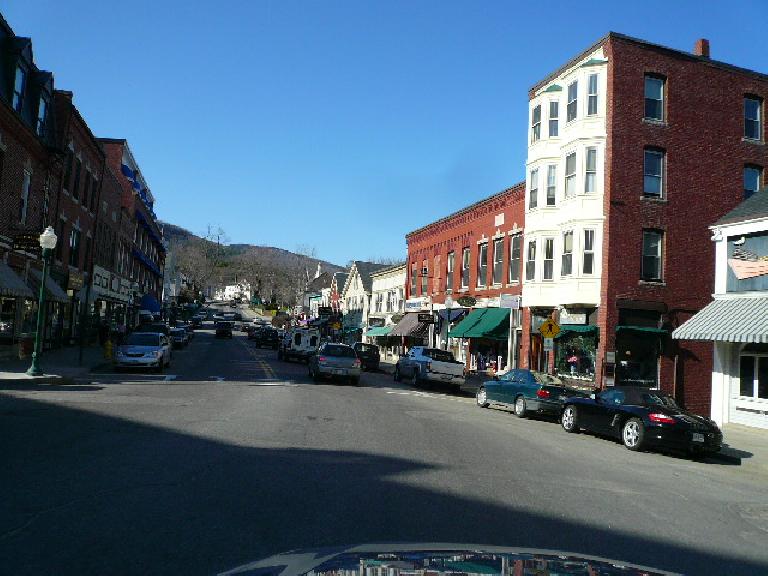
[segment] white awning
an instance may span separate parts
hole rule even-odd
[[[743,297],[724,300],[715,300],[672,332],[673,339],[686,340],[717,341],[747,343],[768,343],[768,297]]]

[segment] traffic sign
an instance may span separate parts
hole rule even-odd
[[[543,322],[539,329],[540,334],[545,338],[554,338],[558,335],[560,331],[560,327],[553,319],[548,319]]]
[[[546,352],[552,352],[554,348],[553,343],[553,338],[544,338],[543,343],[543,351]]]

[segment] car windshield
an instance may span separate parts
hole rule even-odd
[[[534,377],[537,383],[544,385],[563,385],[563,381],[556,377],[552,375],[536,371],[531,371],[531,373]]]
[[[126,345],[145,346],[159,346],[159,340],[160,338],[158,334],[143,332],[145,333],[134,333],[128,336],[126,340]]]
[[[671,409],[679,409],[679,407],[671,396],[655,392],[647,392],[642,394],[642,399],[644,404],[653,406],[654,405],[660,406]]]
[[[340,357],[348,357],[353,358],[357,356],[354,349],[348,346],[338,345],[326,345],[323,349],[322,353],[329,356]]]
[[[428,348],[423,350],[423,355],[433,359],[434,361],[450,362],[454,361],[453,353],[438,349],[432,349]]]

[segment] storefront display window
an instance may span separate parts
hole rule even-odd
[[[768,355],[741,355],[740,360],[740,391],[739,396],[747,398],[752,398],[762,400],[768,400]]]
[[[32,333],[35,331],[36,321],[36,315],[37,307],[36,302],[26,299],[22,305],[21,326],[20,332],[25,333]]]
[[[7,343],[12,341],[14,333],[16,309],[16,298],[2,298],[0,301],[0,341]]]
[[[580,333],[564,330],[556,341],[555,371],[558,377],[594,381],[595,376],[597,337],[595,332],[587,333]]]

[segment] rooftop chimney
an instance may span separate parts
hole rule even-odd
[[[709,39],[702,38],[697,40],[695,44],[693,54],[699,56],[706,58],[710,58],[710,50]]]

